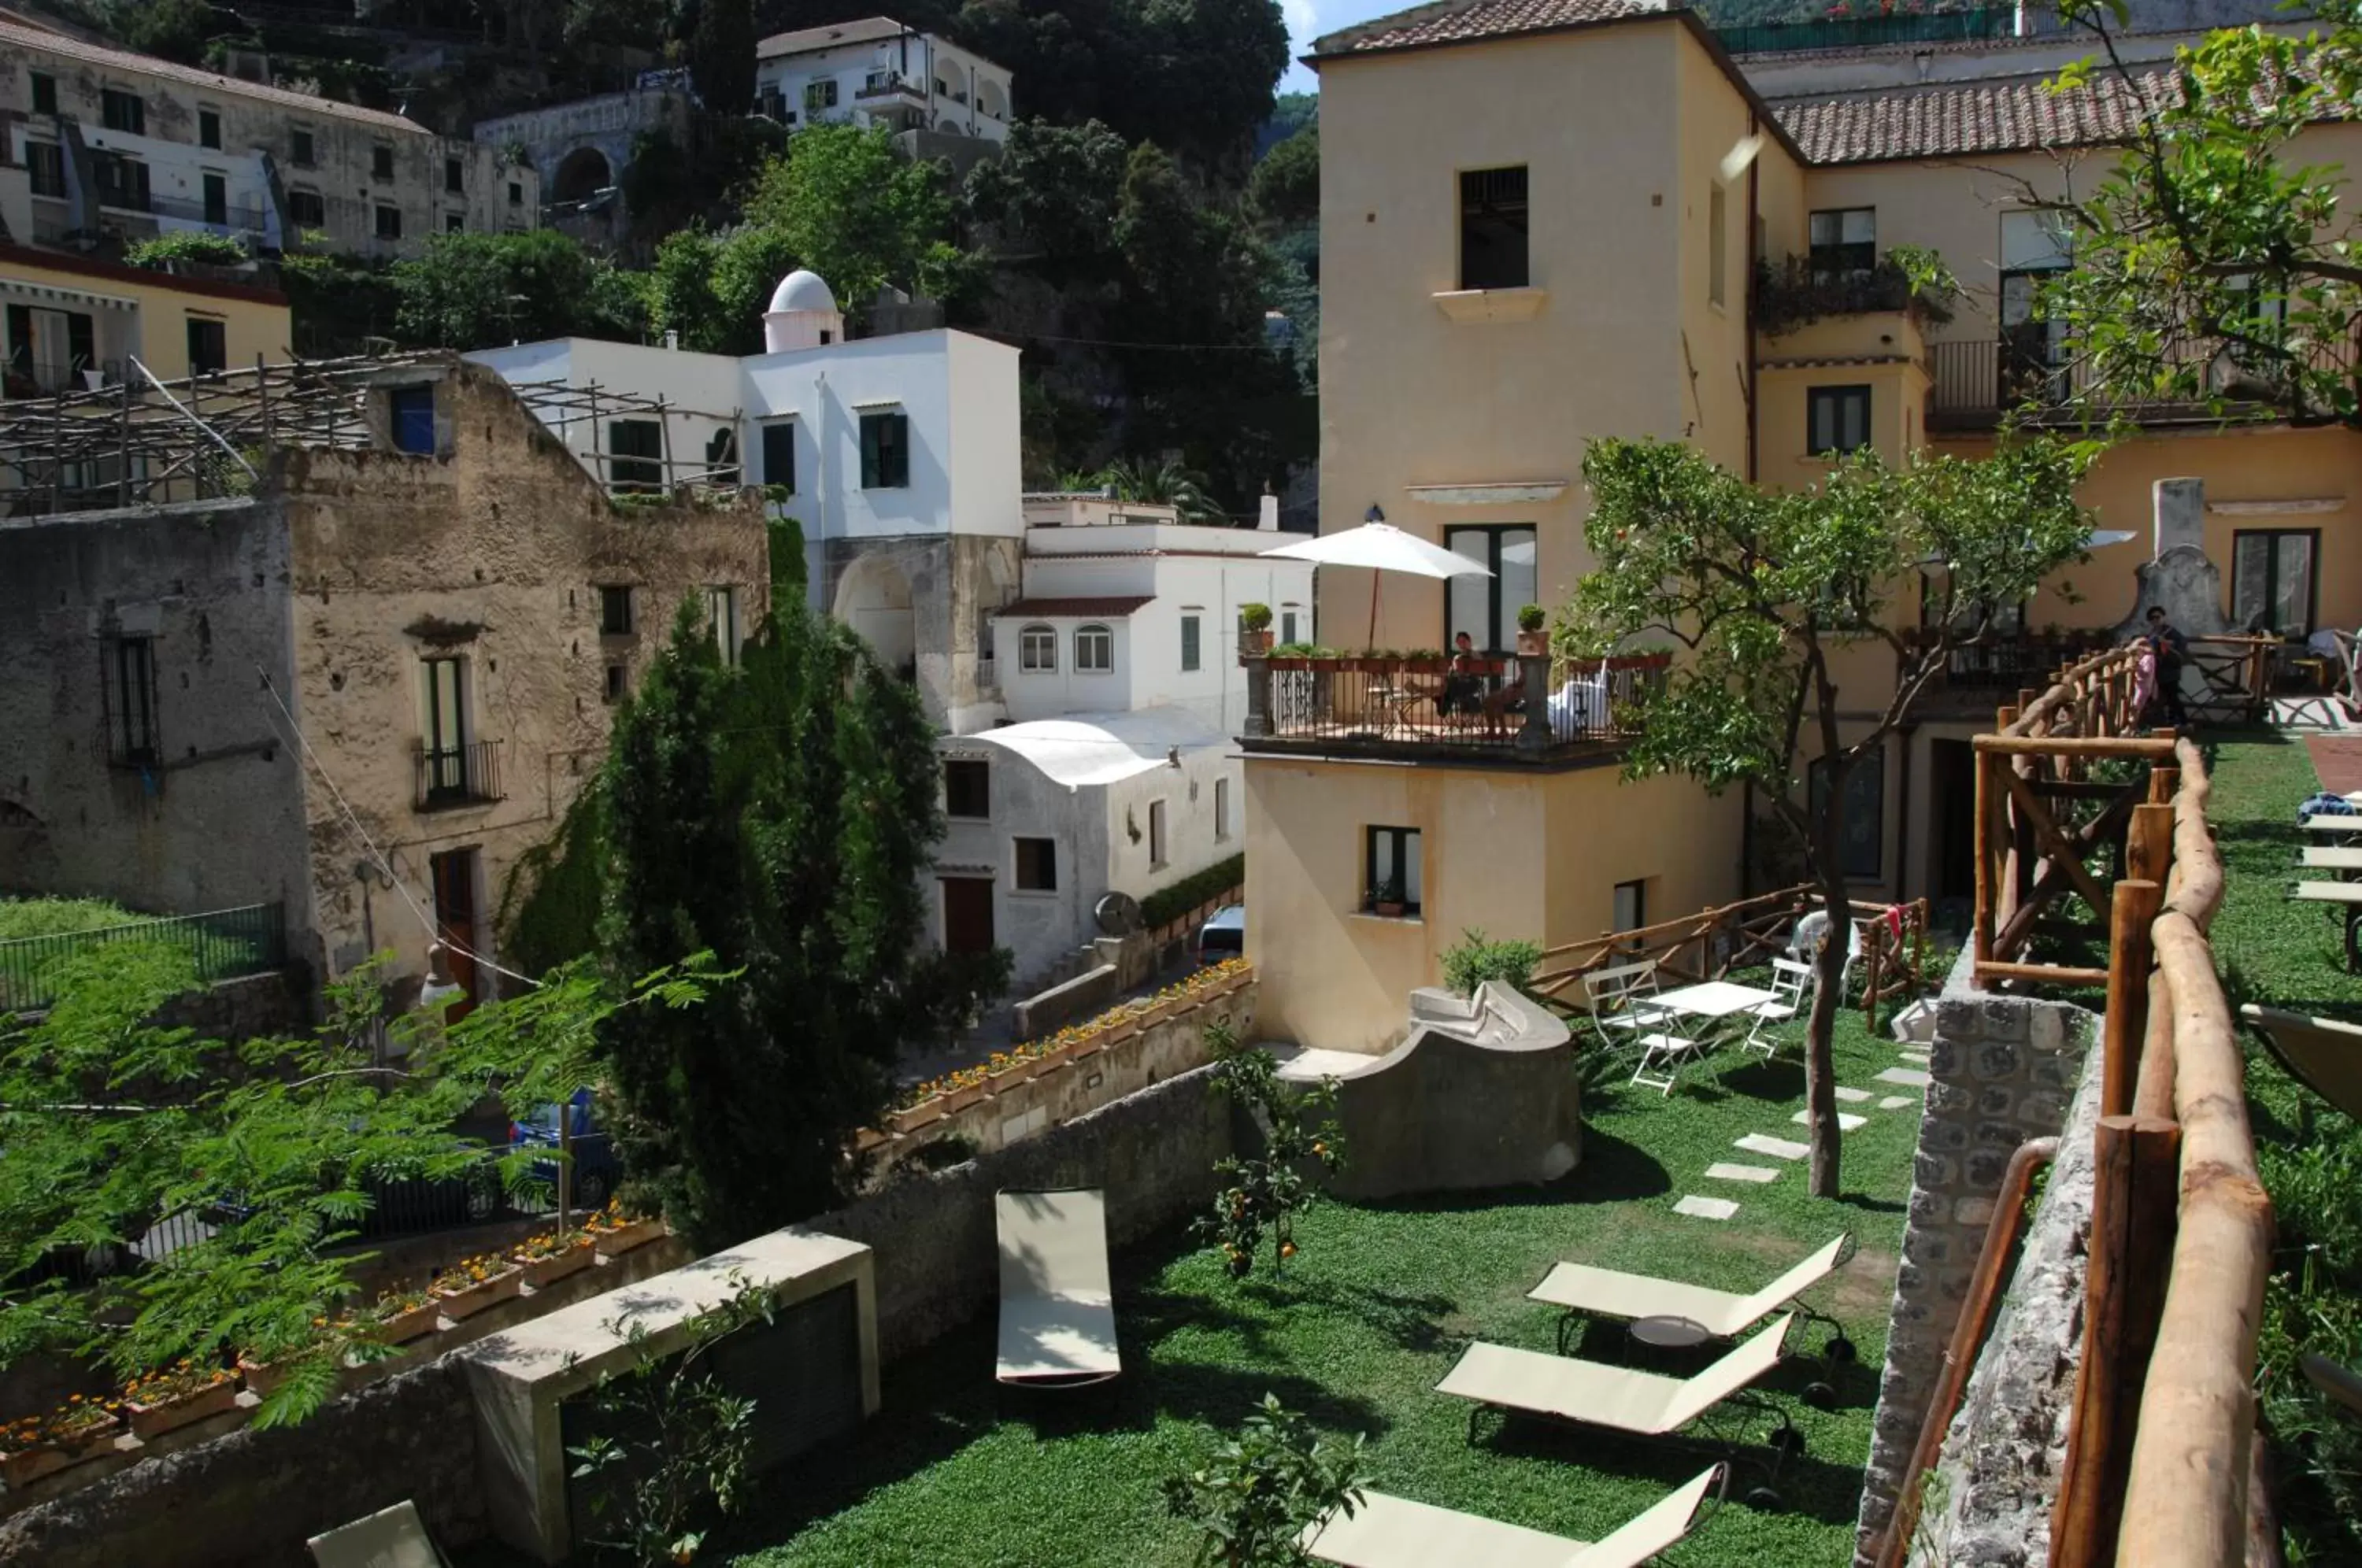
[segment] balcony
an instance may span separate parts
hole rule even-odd
[[[1555,666],[1548,656],[1480,658],[1454,665],[1440,655],[1248,658],[1248,716],[1241,745],[1247,752],[1411,761],[1489,761],[1498,763],[1555,763],[1612,752],[1630,738],[1630,704],[1663,689],[1671,656],[1652,654]],[[1546,701],[1525,701],[1520,694],[1528,690],[1552,693]]]
[[[1891,259],[1881,258],[1869,267],[1834,268],[1816,265],[1810,257],[1791,255],[1780,262],[1761,261],[1756,267],[1752,309],[1756,327],[1767,337],[1778,338],[1827,318],[1889,314],[1905,315],[1918,323],[1941,323],[1950,318],[1943,301],[1914,288],[1904,269]]]
[[[480,741],[451,747],[420,746],[415,752],[415,808],[422,812],[494,803],[505,799],[500,769],[501,741]]]
[[[925,106],[928,95],[925,84],[889,72],[872,78],[855,93],[855,102],[866,107],[873,108],[896,103],[920,107]]]
[[[1945,667],[1921,691],[1913,708],[1914,716],[1922,719],[1948,714],[1974,715],[1989,719],[1996,707],[2018,701],[2021,691],[2048,690],[2057,673],[2112,646],[2114,637],[2110,628],[2056,630],[2041,634],[1991,632],[1975,643],[1953,649]]]
[[[2229,417],[2269,418],[2287,401],[2267,367],[2251,366],[2249,354],[2204,343],[2181,343],[2168,356],[2165,366],[2172,383],[2153,399],[2106,401],[2092,397],[2095,379],[2090,365],[2031,336],[2021,338],[1943,341],[1927,346],[1927,367],[1932,382],[1926,422],[1930,432],[1991,430],[2013,412],[2031,423],[2070,423],[2113,410],[2142,425],[2214,424]],[[2350,377],[2362,371],[2355,344],[2325,346],[2313,351],[2315,367],[2338,370]]]

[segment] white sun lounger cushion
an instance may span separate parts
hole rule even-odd
[[[1301,1539],[1304,1550],[1316,1560],[1354,1568],[1634,1568],[1687,1536],[1705,1499],[1720,1478],[1722,1467],[1714,1465],[1595,1545],[1378,1493],[1366,1493],[1350,1518],[1340,1513],[1308,1528]]]
[[[1770,1372],[1778,1361],[1794,1314],[1782,1317],[1687,1380],[1481,1342],[1473,1343],[1437,1387],[1438,1392],[1499,1408],[1643,1435],[1669,1434]]]
[[[1104,1197],[1098,1190],[1003,1192],[996,1196],[1001,1294],[997,1375],[1005,1384],[1076,1384],[1105,1380],[1120,1373],[1120,1365],[1107,1247]]]
[[[1676,1316],[1697,1323],[1715,1338],[1729,1338],[1824,1279],[1835,1270],[1849,1238],[1841,1235],[1762,1288],[1744,1296],[1671,1280],[1571,1263],[1560,1263],[1529,1295],[1529,1299],[1600,1317],[1632,1320]]]
[[[379,1512],[311,1538],[306,1543],[318,1568],[444,1568],[444,1560],[434,1545],[412,1500],[405,1500]]]

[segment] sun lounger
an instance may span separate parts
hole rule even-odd
[[[1355,1568],[1446,1568],[1446,1564],[1489,1568],[1634,1568],[1684,1539],[1697,1525],[1710,1492],[1718,1497],[1728,1471],[1719,1464],[1706,1470],[1595,1544],[1578,1540],[1369,1491],[1349,1517],[1341,1511],[1308,1528],[1299,1539],[1302,1550],[1314,1560]]]
[[[1073,1386],[1111,1379],[1121,1372],[1107,1250],[1104,1194],[1091,1188],[1046,1191],[1004,1191],[996,1196],[1001,1297],[997,1376],[1004,1384],[1037,1386]]]
[[[1772,1484],[1784,1459],[1804,1450],[1804,1439],[1780,1404],[1748,1391],[1777,1365],[1794,1316],[1783,1316],[1687,1379],[1480,1342],[1471,1345],[1437,1387],[1437,1392],[1472,1401],[1468,1440],[1474,1442],[1485,1412],[1537,1417],[1590,1430],[1696,1444],[1734,1459],[1746,1445],[1731,1419],[1743,1410],[1770,1415],[1779,1422],[1767,1438],[1771,1452],[1764,1464]],[[1749,1506],[1767,1511],[1783,1506],[1769,1484],[1748,1494]],[[1694,1421],[1702,1430],[1694,1439],[1678,1435]]]
[[[1528,1297],[1562,1309],[1558,1343],[1563,1355],[1572,1325],[1583,1317],[1634,1320],[1651,1318],[1677,1318],[1696,1323],[1710,1338],[1729,1339],[1824,1280],[1851,1258],[1854,1245],[1850,1232],[1839,1236],[1755,1293],[1741,1295],[1671,1280],[1573,1263],[1559,1263]],[[1836,1320],[1799,1304],[1795,1314],[1827,1324],[1834,1333],[1829,1353],[1832,1360],[1850,1360],[1853,1348]]]
[[[318,1568],[446,1568],[446,1562],[429,1537],[412,1500],[405,1500],[383,1510],[309,1539],[307,1545]]]
[[[2291,1076],[2332,1105],[2352,1116],[2362,1116],[2362,1026],[2251,1004],[2241,1007],[2241,1018],[2263,1035],[2273,1055]]]

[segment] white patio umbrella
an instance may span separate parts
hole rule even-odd
[[[1373,571],[1370,624],[1365,643],[1374,639],[1374,620],[1382,572],[1394,571],[1437,580],[1465,576],[1493,576],[1492,570],[1480,563],[1380,522],[1369,522],[1355,528],[1262,551],[1261,556],[1306,560],[1317,564],[1363,568]]]

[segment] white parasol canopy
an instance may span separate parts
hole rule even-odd
[[[1351,529],[1264,550],[1261,556],[1306,560],[1316,564],[1361,568],[1374,571],[1369,636],[1373,640],[1381,572],[1395,571],[1437,580],[1465,576],[1493,576],[1492,571],[1481,563],[1426,541],[1386,524],[1373,522]]]

